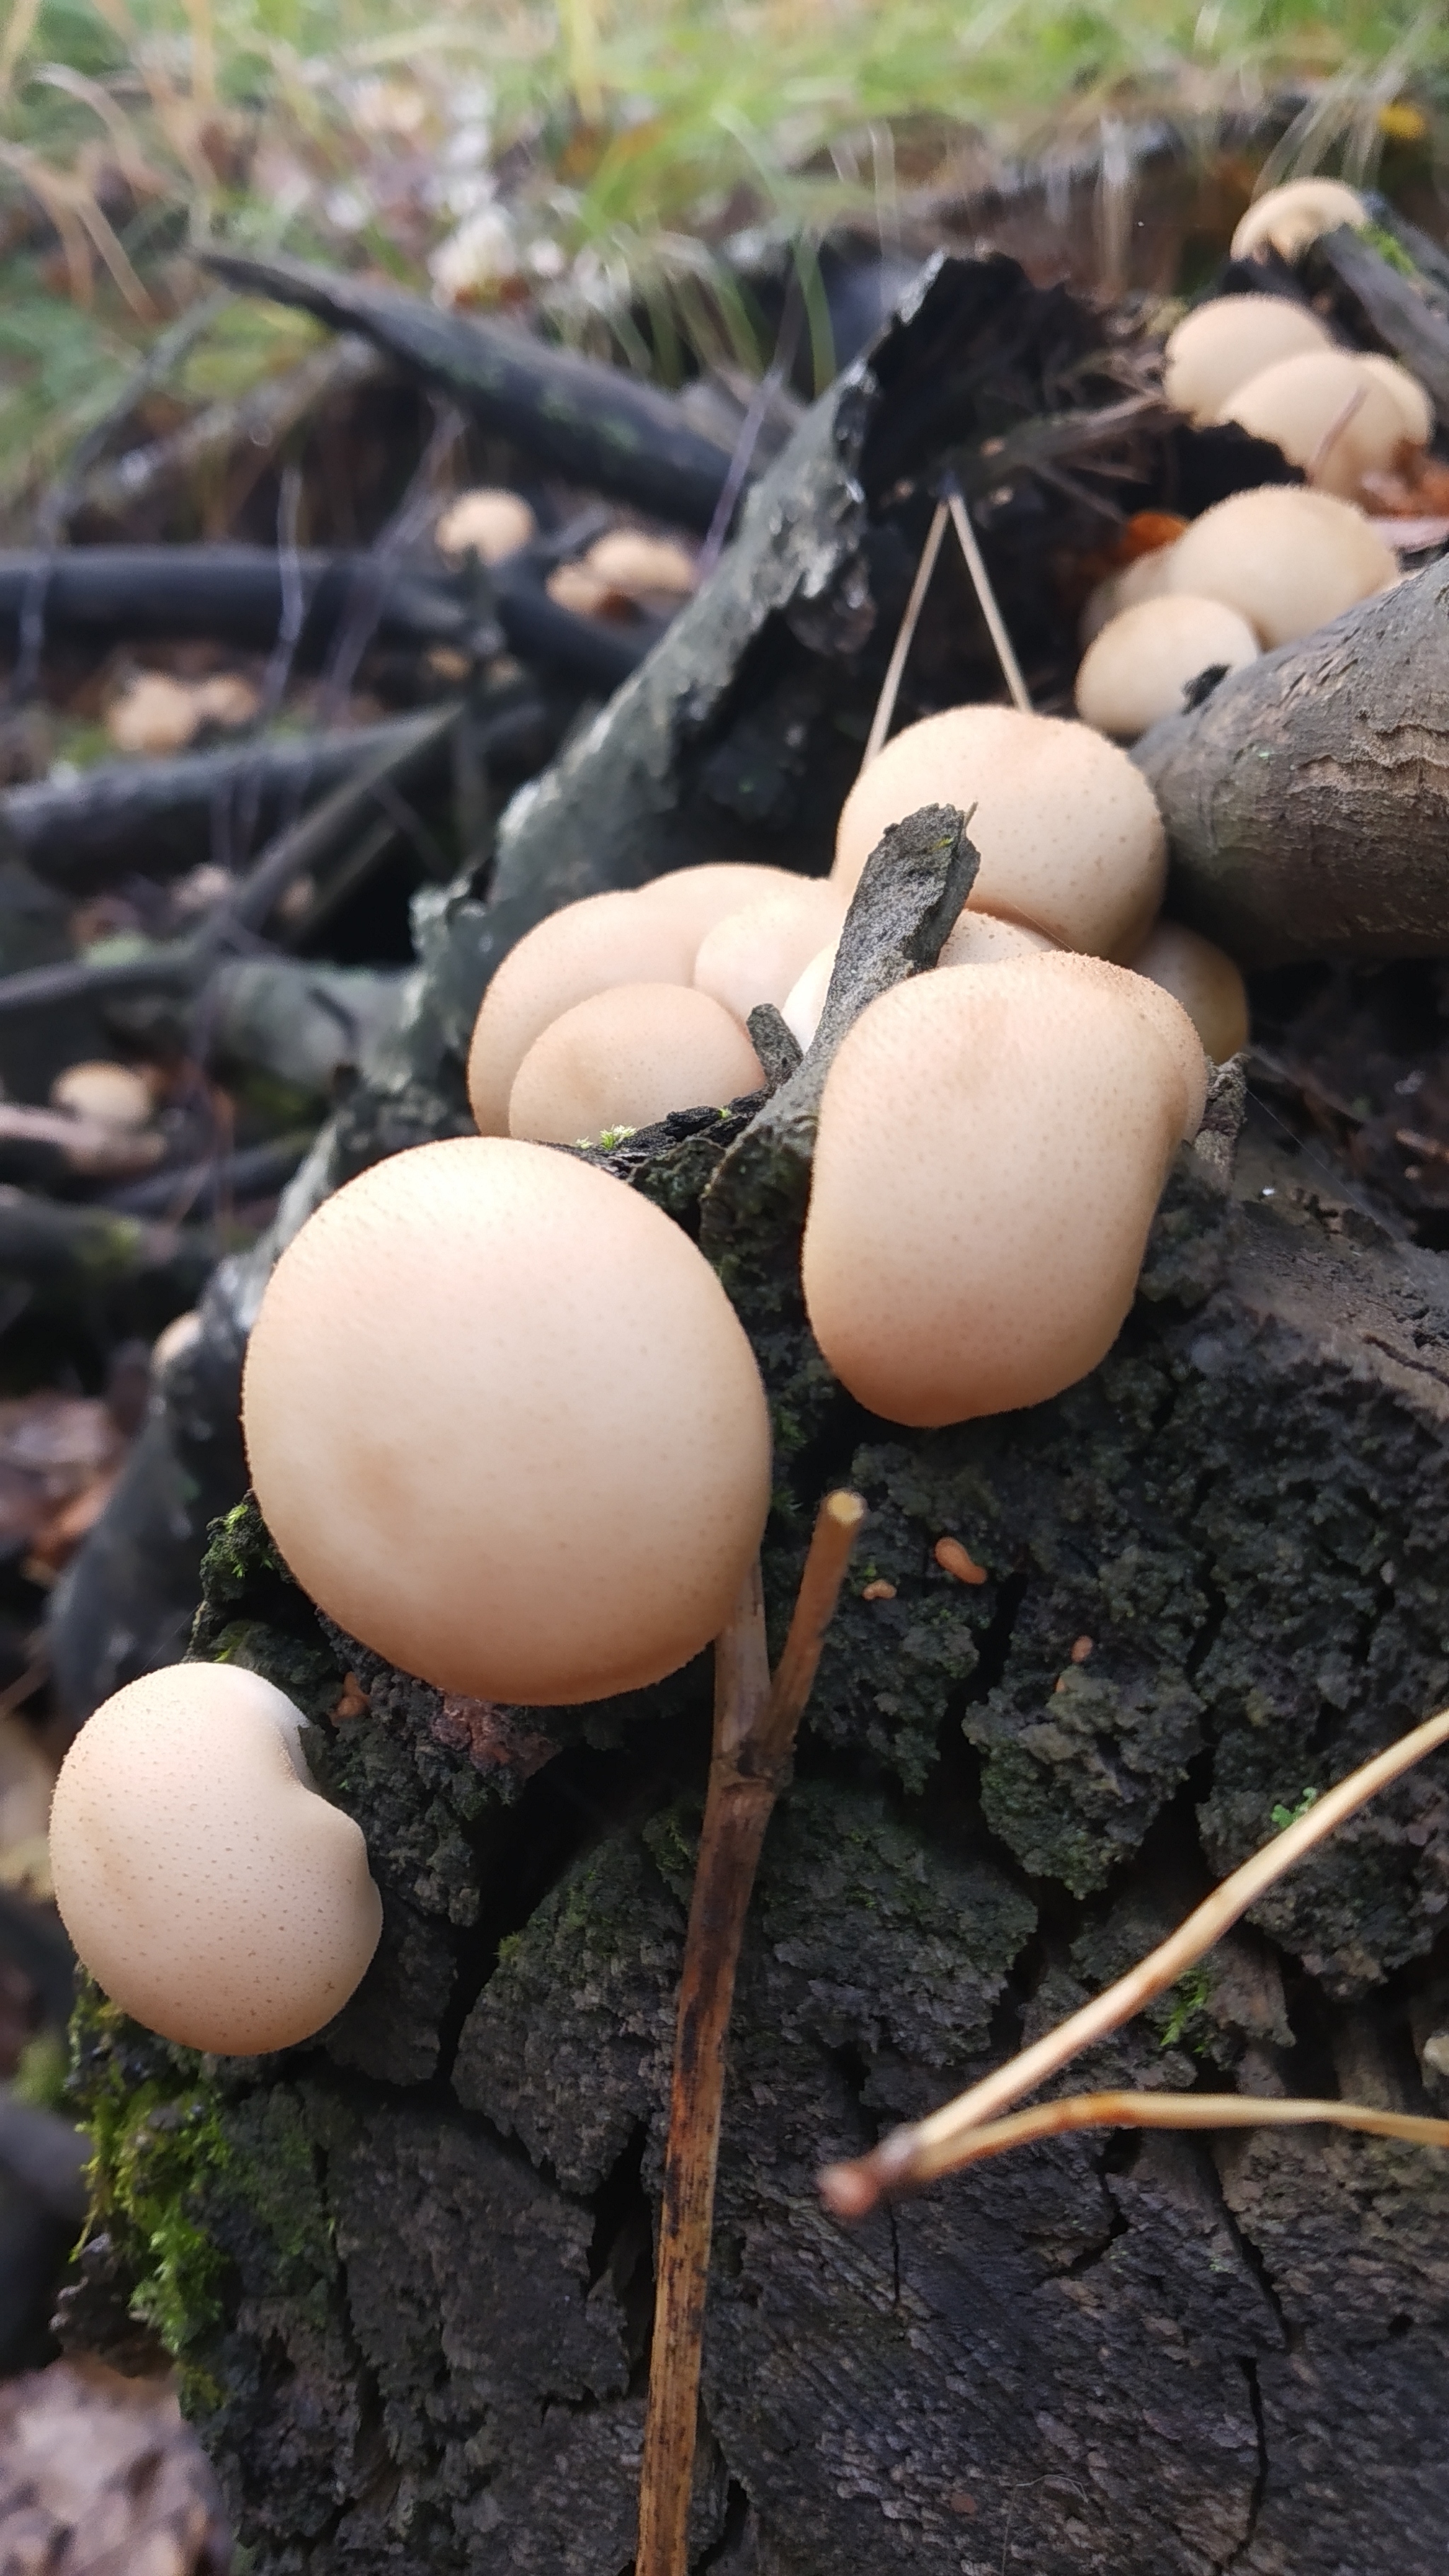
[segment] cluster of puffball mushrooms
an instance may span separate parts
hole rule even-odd
[[[1266,293],[1214,297],[1189,312],[1165,343],[1164,391],[1169,403],[1199,426],[1232,422],[1274,445],[1306,476],[1303,486],[1272,485],[1235,494],[1187,526],[1163,514],[1144,514],[1142,552],[1099,585],[1086,605],[1074,702],[1084,721],[1119,739],[1131,739],[1182,707],[1184,688],[1207,669],[1234,670],[1316,628],[1399,578],[1399,562],[1358,503],[1374,493],[1374,481],[1422,458],[1434,431],[1434,406],[1415,376],[1385,356],[1344,348],[1308,303]],[[1368,222],[1364,200],[1339,181],[1312,179],[1272,192],[1249,210],[1232,241],[1234,258],[1247,261],[1271,248],[1292,261],[1325,229]]]
[[[684,1665],[724,1629],[763,1536],[771,1489],[770,1416],[755,1356],[714,1270],[680,1227],[610,1171],[567,1150],[761,1087],[748,1014],[772,1003],[808,1049],[853,891],[887,828],[931,803],[968,809],[981,868],[936,966],[871,1001],[839,1045],[823,1085],[802,1255],[804,1300],[818,1346],[848,1392],[885,1421],[931,1428],[1035,1404],[1071,1385],[1105,1358],[1132,1302],[1149,1228],[1174,1151],[1201,1123],[1209,1068],[1246,1041],[1245,989],[1234,963],[1190,931],[1160,920],[1166,841],[1152,791],[1107,726],[976,704],[925,718],[887,744],[847,796],[828,879],[763,865],[702,864],[564,907],[504,959],[478,1011],[467,1075],[479,1135],[415,1147],[370,1168],[319,1207],[280,1257],[247,1352],[242,1412],[253,1486],[272,1535],[298,1582],[341,1628],[393,1664],[449,1692],[520,1705],[582,1704],[648,1686]],[[63,1765],[51,1823],[55,1894],[81,1960],[124,2010],[172,2041],[226,2055],[281,2049],[321,2030],[361,1980],[380,1933],[380,1905],[360,1829],[314,1788],[291,1701],[238,1665],[188,1663],[130,1684],[91,1717]],[[1093,653],[1152,606],[1239,620],[1235,650],[1215,628],[1207,659],[1232,660],[1333,615],[1398,570],[1351,503],[1334,491],[1273,489],[1212,510],[1172,548],[1174,588],[1104,623]],[[1248,298],[1194,315],[1168,346],[1174,397],[1213,417],[1284,357]],[[1225,595],[1219,538],[1236,514],[1248,524],[1242,583]],[[1244,328],[1244,366],[1210,355],[1219,312]],[[1276,303],[1267,321],[1303,332],[1297,308]],[[1268,511],[1289,531],[1273,556]]]

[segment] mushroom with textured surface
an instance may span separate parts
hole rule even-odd
[[[1208,669],[1239,670],[1259,656],[1254,630],[1237,610],[1216,600],[1169,593],[1124,611],[1101,630],[1081,660],[1075,684],[1075,704],[1083,722],[1114,738],[1133,740],[1161,718],[1182,711],[1184,689]]]
[[[520,1064],[509,1098],[509,1132],[514,1138],[559,1144],[595,1141],[612,1130],[650,1125],[672,1110],[722,1104],[760,1088],[765,1076],[740,1020],[708,993],[672,984],[616,985],[575,1005],[544,1029]]]
[[[811,958],[840,932],[847,904],[840,889],[827,881],[801,880],[791,892],[774,894],[724,917],[705,935],[696,958],[693,982],[700,991],[711,995],[742,1022],[759,1003],[782,1005]]]
[[[1188,1015],[1207,1055],[1216,1063],[1224,1063],[1246,1045],[1249,1034],[1249,1008],[1245,981],[1235,962],[1223,950],[1183,924],[1160,919],[1141,951],[1131,961],[1133,971],[1168,993]]]
[[[1238,261],[1258,257],[1270,249],[1291,264],[1321,235],[1345,227],[1363,230],[1370,219],[1364,197],[1346,183],[1319,176],[1288,182],[1267,191],[1248,208],[1232,235],[1231,256]]]
[[[1389,384],[1349,352],[1330,350],[1284,358],[1238,388],[1217,417],[1278,446],[1288,461],[1301,469],[1314,489],[1351,499],[1367,474],[1387,470],[1409,441],[1408,394],[1415,385],[1405,370],[1407,390]]]
[[[1164,393],[1168,403],[1201,426],[1213,422],[1240,387],[1285,358],[1333,349],[1332,335],[1309,307],[1275,295],[1218,296],[1196,307],[1169,335],[1164,350]]]
[[[1398,560],[1361,511],[1331,494],[1284,486],[1262,486],[1230,496],[1197,518],[1172,550],[1171,591],[1214,599],[1239,610],[1267,648],[1286,643],[1319,627],[1399,578]]]
[[[949,968],[897,985],[869,1006],[845,1038],[824,1085],[801,1269],[810,1324],[827,1362],[859,1402],[888,1420],[928,1428],[1034,1404],[1070,1385],[1104,1359],[1130,1307],[1153,1214],[1177,1143],[1200,1119],[1207,1073],[1195,1032],[1175,1004],[1132,974],[1096,959],[1060,955],[1027,957],[985,973]]]
[[[1154,798],[1125,752],[1085,725],[996,706],[966,706],[922,720],[897,735],[858,778],[841,811],[834,877],[848,895],[887,828],[931,800],[972,811],[971,836],[981,860],[968,907],[1028,924],[1064,946],[1120,958],[1140,945],[1160,905],[1165,874],[1165,840]]]
[[[291,2046],[321,2030],[352,1994],[371,1960],[381,1928],[381,1908],[360,1827],[316,1790],[301,1747],[302,1713],[265,1678],[231,1664],[182,1663],[133,1681],[94,1712],[70,1748],[58,1778],[51,1818],[51,1864],[57,1904],[80,1959],[108,1995],[139,2023],[178,2044],[223,2055],[250,2055]]]
[[[413,1147],[370,1168],[321,1205],[284,1251],[264,1295],[245,1361],[242,1427],[262,1514],[293,1574],[332,1619],[391,1662],[447,1691],[520,1705],[577,1704],[643,1687],[679,1668],[724,1629],[761,1538],[770,1496],[770,1428],[763,1387],[748,1340],[711,1266],[677,1224],[611,1174],[537,1144],[476,1137]]]
[[[472,1035],[467,1072],[469,1099],[481,1134],[506,1135],[511,1089],[524,1057],[549,1024],[581,1001],[617,985],[648,983],[690,985],[698,940],[687,922],[635,892],[606,892],[565,906],[535,926],[502,961],[484,995]]]

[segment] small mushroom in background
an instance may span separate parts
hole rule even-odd
[[[232,731],[252,722],[261,707],[260,694],[251,682],[236,674],[219,673],[200,681],[184,681],[162,672],[145,671],[136,675],[112,702],[106,713],[107,730],[119,750],[140,754],[170,754],[184,750],[208,724]]]
[[[838,938],[832,940],[809,960],[780,1007],[782,1016],[802,1050],[808,1049],[814,1039],[825,1004],[838,950]]]
[[[1133,971],[1168,993],[1188,1016],[1208,1057],[1215,1063],[1224,1063],[1248,1043],[1249,1009],[1245,980],[1235,962],[1220,948],[1186,926],[1160,919],[1141,951],[1131,961]]]
[[[1079,639],[1086,649],[1109,622],[1127,610],[1162,595],[1171,586],[1173,557],[1179,538],[1175,538],[1142,554],[1123,569],[1110,574],[1096,584],[1085,602],[1079,623]]]
[[[1345,226],[1362,230],[1368,225],[1368,209],[1362,196],[1347,184],[1328,178],[1315,177],[1286,183],[1269,190],[1246,210],[1232,237],[1231,254],[1235,260],[1247,260],[1270,248],[1291,264],[1321,235]]]
[[[482,1135],[507,1134],[510,1094],[523,1059],[551,1022],[593,995],[620,984],[691,984],[697,939],[689,923],[652,899],[653,889],[643,892],[607,892],[564,907],[541,922],[504,958],[483,997],[471,1040],[467,1075],[470,1104]]]
[[[1237,609],[1269,648],[1314,630],[1399,578],[1398,560],[1361,511],[1334,495],[1288,486],[1263,486],[1231,496],[1197,518],[1172,550],[1171,588],[1177,594],[1209,597]]]
[[[857,1400],[887,1420],[928,1428],[1037,1403],[1071,1385],[1105,1358],[1131,1305],[1149,1228],[1179,1138],[1201,1115],[1203,1091],[1189,1076],[1203,1054],[1187,1019],[1174,1045],[1136,976],[1095,959],[1055,955],[1020,959],[986,974],[947,969],[900,984],[869,1005],[845,1038],[824,1085],[801,1270],[810,1324],[826,1360]]]
[[[1085,725],[996,706],[968,706],[925,719],[895,736],[857,780],[842,808],[833,877],[851,895],[866,861],[887,828],[927,802],[943,801],[973,814],[968,829],[982,859],[968,907],[1027,923],[1065,947],[1121,958],[1139,948],[1160,906],[1165,873],[1165,838],[1155,801],[1141,774],[1122,750]]]
[[[698,575],[694,558],[676,541],[621,527],[600,537],[580,558],[556,566],[545,585],[554,602],[578,614],[615,617],[640,607],[662,617],[672,614],[697,588]]]
[[[53,1106],[96,1125],[123,1131],[139,1131],[148,1125],[155,1110],[153,1087],[143,1074],[123,1064],[108,1060],[85,1060],[66,1067],[54,1078],[49,1095]]]
[[[1283,359],[1241,386],[1218,417],[1278,446],[1291,463],[1303,469],[1312,488],[1351,499],[1367,473],[1386,471],[1408,439],[1405,398],[1349,352],[1331,350]]]
[[[723,1103],[759,1089],[765,1079],[753,1046],[737,1018],[710,994],[675,984],[616,985],[583,1001],[553,1020],[535,1041],[519,1067],[509,1098],[509,1135],[553,1145],[594,1140],[615,1128],[648,1126],[674,1109]]]
[[[847,903],[839,888],[828,881],[800,879],[792,892],[776,894],[728,915],[705,934],[696,958],[693,981],[699,990],[711,995],[742,1023],[757,1004],[782,1005],[810,959],[841,930]]]
[[[1213,422],[1237,391],[1264,370],[1291,356],[1332,350],[1335,345],[1328,330],[1310,309],[1278,295],[1218,296],[1196,307],[1170,334],[1164,348],[1164,395],[1170,404],[1200,426]]]
[[[376,1948],[382,1913],[360,1828],[316,1790],[302,1751],[300,1711],[262,1677],[230,1664],[182,1663],[132,1682],[95,1711],[75,1740],[60,1771],[51,1817],[51,1864],[57,1904],[80,1959],[108,1995],[137,2021],[180,2045],[225,2055],[248,2055],[294,2045],[324,2027],[358,1985]]]
[[[1237,610],[1213,599],[1166,594],[1124,611],[1108,623],[1089,646],[1076,675],[1075,704],[1082,721],[1107,735],[1133,740],[1161,718],[1181,712],[1185,687],[1202,673],[1217,666],[1236,671],[1258,658],[1258,645],[1253,629]]]
[[[446,1690],[520,1705],[578,1704],[654,1683],[692,1658],[725,1627],[763,1532],[770,1494],[771,1426],[752,1348],[712,1268],[677,1224],[609,1173],[533,1143],[454,1138],[401,1152],[367,1170],[320,1206],[283,1253],[267,1287],[247,1352],[242,1418],[252,1480],[266,1521],[291,1571],[333,1620],[396,1665]]]
[[[531,541],[537,535],[537,521],[531,506],[518,494],[505,488],[479,487],[464,492],[447,507],[435,526],[434,541],[443,554],[458,557],[472,551],[487,565],[499,564]]]

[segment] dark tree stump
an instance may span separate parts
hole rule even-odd
[[[931,2567],[1054,2576],[1330,2576],[1438,2571],[1449,2485],[1440,2429],[1449,2376],[1449,2176],[1429,2152],[1351,2137],[1050,2142],[843,2231],[818,2206],[813,2168],[940,2097],[1114,1972],[1292,1806],[1439,1702],[1449,1682],[1449,1307],[1441,1259],[1354,1236],[1296,1206],[1237,1204],[1205,1158],[1183,1154],[1125,1334],[1094,1378],[1033,1413],[923,1437],[871,1422],[841,1396],[788,1311],[791,1262],[757,1240],[740,1293],[775,1399],[790,1507],[771,1526],[766,1587],[778,1627],[804,1550],[805,1507],[827,1479],[849,1473],[874,1513],[807,1720],[798,1784],[772,1827],[747,1947],[731,2057],[695,2517],[700,2559],[785,2576]],[[249,1506],[217,1532],[198,1646],[266,1669],[315,1719],[317,1768],[366,1827],[388,1914],[378,1963],[323,2042],[270,2061],[216,2065],[148,2040],[98,2004],[87,2012],[82,2084],[102,2120],[102,2221],[75,2300],[77,2332],[136,2295],[182,2353],[191,2408],[237,2504],[258,2573],[513,2568],[617,2576],[629,2566],[671,2014],[708,1738],[707,1671],[598,1711],[512,1712],[441,1699],[323,1627],[280,1569]],[[1446,1997],[1439,1932],[1449,1891],[1449,1801],[1433,1777],[1410,1777],[1355,1823],[1159,2008],[1085,2069],[1087,2080],[1325,2091],[1443,2104],[1443,2081],[1415,2058]],[[733,1129],[696,1116],[625,1149],[629,1177],[690,1223]],[[989,1581],[963,1588],[933,1562],[941,1533],[961,1536]]]

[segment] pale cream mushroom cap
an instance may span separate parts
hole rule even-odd
[[[203,720],[192,686],[163,672],[146,671],[136,674],[106,710],[106,728],[118,749],[128,753],[161,755],[181,751],[192,742]]]
[[[639,897],[684,927],[693,942],[692,955],[712,928],[729,914],[778,894],[791,894],[815,880],[804,879],[796,872],[764,863],[738,862],[706,862],[661,874],[638,889]]]
[[[1143,948],[1132,961],[1133,971],[1171,995],[1190,1019],[1207,1054],[1215,1063],[1225,1062],[1248,1042],[1249,1012],[1245,982],[1236,964],[1226,953],[1194,931],[1175,922],[1160,920]]]
[[[1129,608],[1159,596],[1171,586],[1171,564],[1178,540],[1143,554],[1119,572],[1111,574],[1096,585],[1088,597],[1079,622],[1079,638],[1085,649],[1111,620]]]
[[[607,590],[631,597],[652,593],[680,599],[689,596],[698,584],[696,561],[679,542],[628,529],[615,529],[598,538],[582,559],[587,568],[602,580]]]
[[[1269,190],[1246,210],[1232,237],[1231,254],[1234,259],[1248,259],[1269,244],[1291,263],[1316,239],[1343,226],[1362,230],[1369,219],[1363,196],[1343,182],[1317,177],[1290,182]]]
[[[142,1074],[123,1064],[107,1060],[86,1060],[70,1065],[55,1077],[49,1094],[54,1107],[121,1131],[139,1131],[150,1122],[155,1105],[152,1087]]]
[[[473,550],[486,565],[499,563],[531,541],[537,532],[537,520],[531,507],[519,494],[505,488],[482,487],[468,490],[451,503],[437,523],[434,533],[439,551],[454,556]]]
[[[1357,364],[1387,390],[1399,408],[1403,425],[1402,436],[1415,447],[1426,447],[1434,435],[1435,421],[1434,406],[1425,387],[1406,367],[1381,353],[1363,353],[1358,356]]]
[[[844,1040],[824,1086],[801,1268],[810,1326],[828,1363],[857,1400],[888,1420],[929,1428],[1039,1402],[1082,1377],[1107,1354],[1131,1305],[1149,1228],[1180,1132],[1183,1084],[1179,1061],[1150,1020],[1092,960],[1058,956],[1021,959],[988,973],[949,968],[896,986],[869,1006]]]
[[[1309,308],[1277,295],[1218,296],[1192,310],[1167,338],[1164,354],[1164,393],[1169,403],[1199,424],[1210,423],[1242,385],[1283,358],[1334,347],[1330,332]]]
[[[1134,739],[1163,717],[1182,712],[1184,687],[1205,670],[1222,665],[1238,670],[1259,656],[1255,631],[1237,610],[1213,600],[1169,593],[1124,611],[1104,628],[1089,647],[1079,667],[1075,685],[1075,704],[1082,721],[1115,738]]]
[[[1173,549],[1173,591],[1217,599],[1238,609],[1269,648],[1314,630],[1398,578],[1398,560],[1360,510],[1330,495],[1287,486],[1265,486],[1231,496],[1196,519]]]
[[[447,1691],[511,1703],[574,1704],[653,1683],[688,1660],[724,1628],[761,1538],[770,1495],[770,1427],[761,1379],[747,1339],[710,1264],[671,1219],[610,1174],[541,1145],[474,1137],[415,1147],[375,1165],[322,1204],[283,1253],[267,1287],[247,1352],[242,1405],[248,1459],[260,1506],[289,1569],[332,1619],[390,1661]]]
[[[577,1003],[611,987],[627,983],[690,983],[697,943],[688,926],[634,892],[608,892],[564,907],[541,922],[504,958],[485,993],[473,1031],[467,1075],[470,1102],[481,1134],[506,1134],[511,1087],[526,1054],[548,1025]]]
[[[760,1088],[765,1077],[750,1040],[737,1018],[709,994],[679,985],[617,985],[580,1003],[549,1024],[526,1055],[515,1078],[508,1104],[511,1136],[555,1145],[595,1140],[610,1129],[649,1126],[672,1110],[722,1104]]]
[[[1366,473],[1390,467],[1405,436],[1402,400],[1351,353],[1332,350],[1286,358],[1242,386],[1219,413],[1220,420],[1237,422],[1248,434],[1274,442],[1290,462],[1307,473],[1314,488],[1350,499]]]
[[[811,958],[838,934],[846,912],[846,898],[830,881],[802,880],[793,892],[776,894],[725,917],[706,934],[695,961],[694,980],[697,989],[711,995],[742,1022],[758,1003],[782,1004]]]
[[[1004,708],[975,706],[954,709],[912,725],[894,738],[856,782],[846,800],[837,833],[834,879],[849,894],[885,830],[925,804],[940,802],[976,810],[968,828],[982,861],[968,908],[1028,922],[1065,946],[1108,955],[1128,954],[1140,944],[1160,905],[1165,872],[1165,836],[1152,792],[1125,752],[1085,725]]]
[[[301,1713],[272,1683],[233,1664],[182,1663],[133,1681],[95,1711],[76,1738],[58,1776],[51,1819],[50,1854],[57,1905],[80,1959],[115,2003],[146,2027],[181,2045],[222,2055],[249,2055],[297,2044],[329,2022],[361,1981],[380,1936],[381,1907],[359,1825],[317,1793],[301,1752]]]
[[[1102,959],[1058,953],[1042,963],[1064,980],[1069,991],[1090,979],[1135,1010],[1153,1027],[1175,1060],[1181,1087],[1180,1141],[1191,1141],[1198,1131],[1205,1108],[1209,1069],[1200,1034],[1182,1002],[1158,981],[1145,976],[1135,965],[1129,968]],[[1050,981],[1042,989],[1050,997]]]
[[[1055,953],[1059,944],[1044,933],[1024,923],[1004,919],[969,909],[963,911],[944,943],[937,962],[941,968],[962,965],[999,965],[1030,955]]]
[[[840,943],[837,938],[830,941],[809,960],[781,1006],[782,1016],[803,1051],[812,1044],[823,1011]]]

